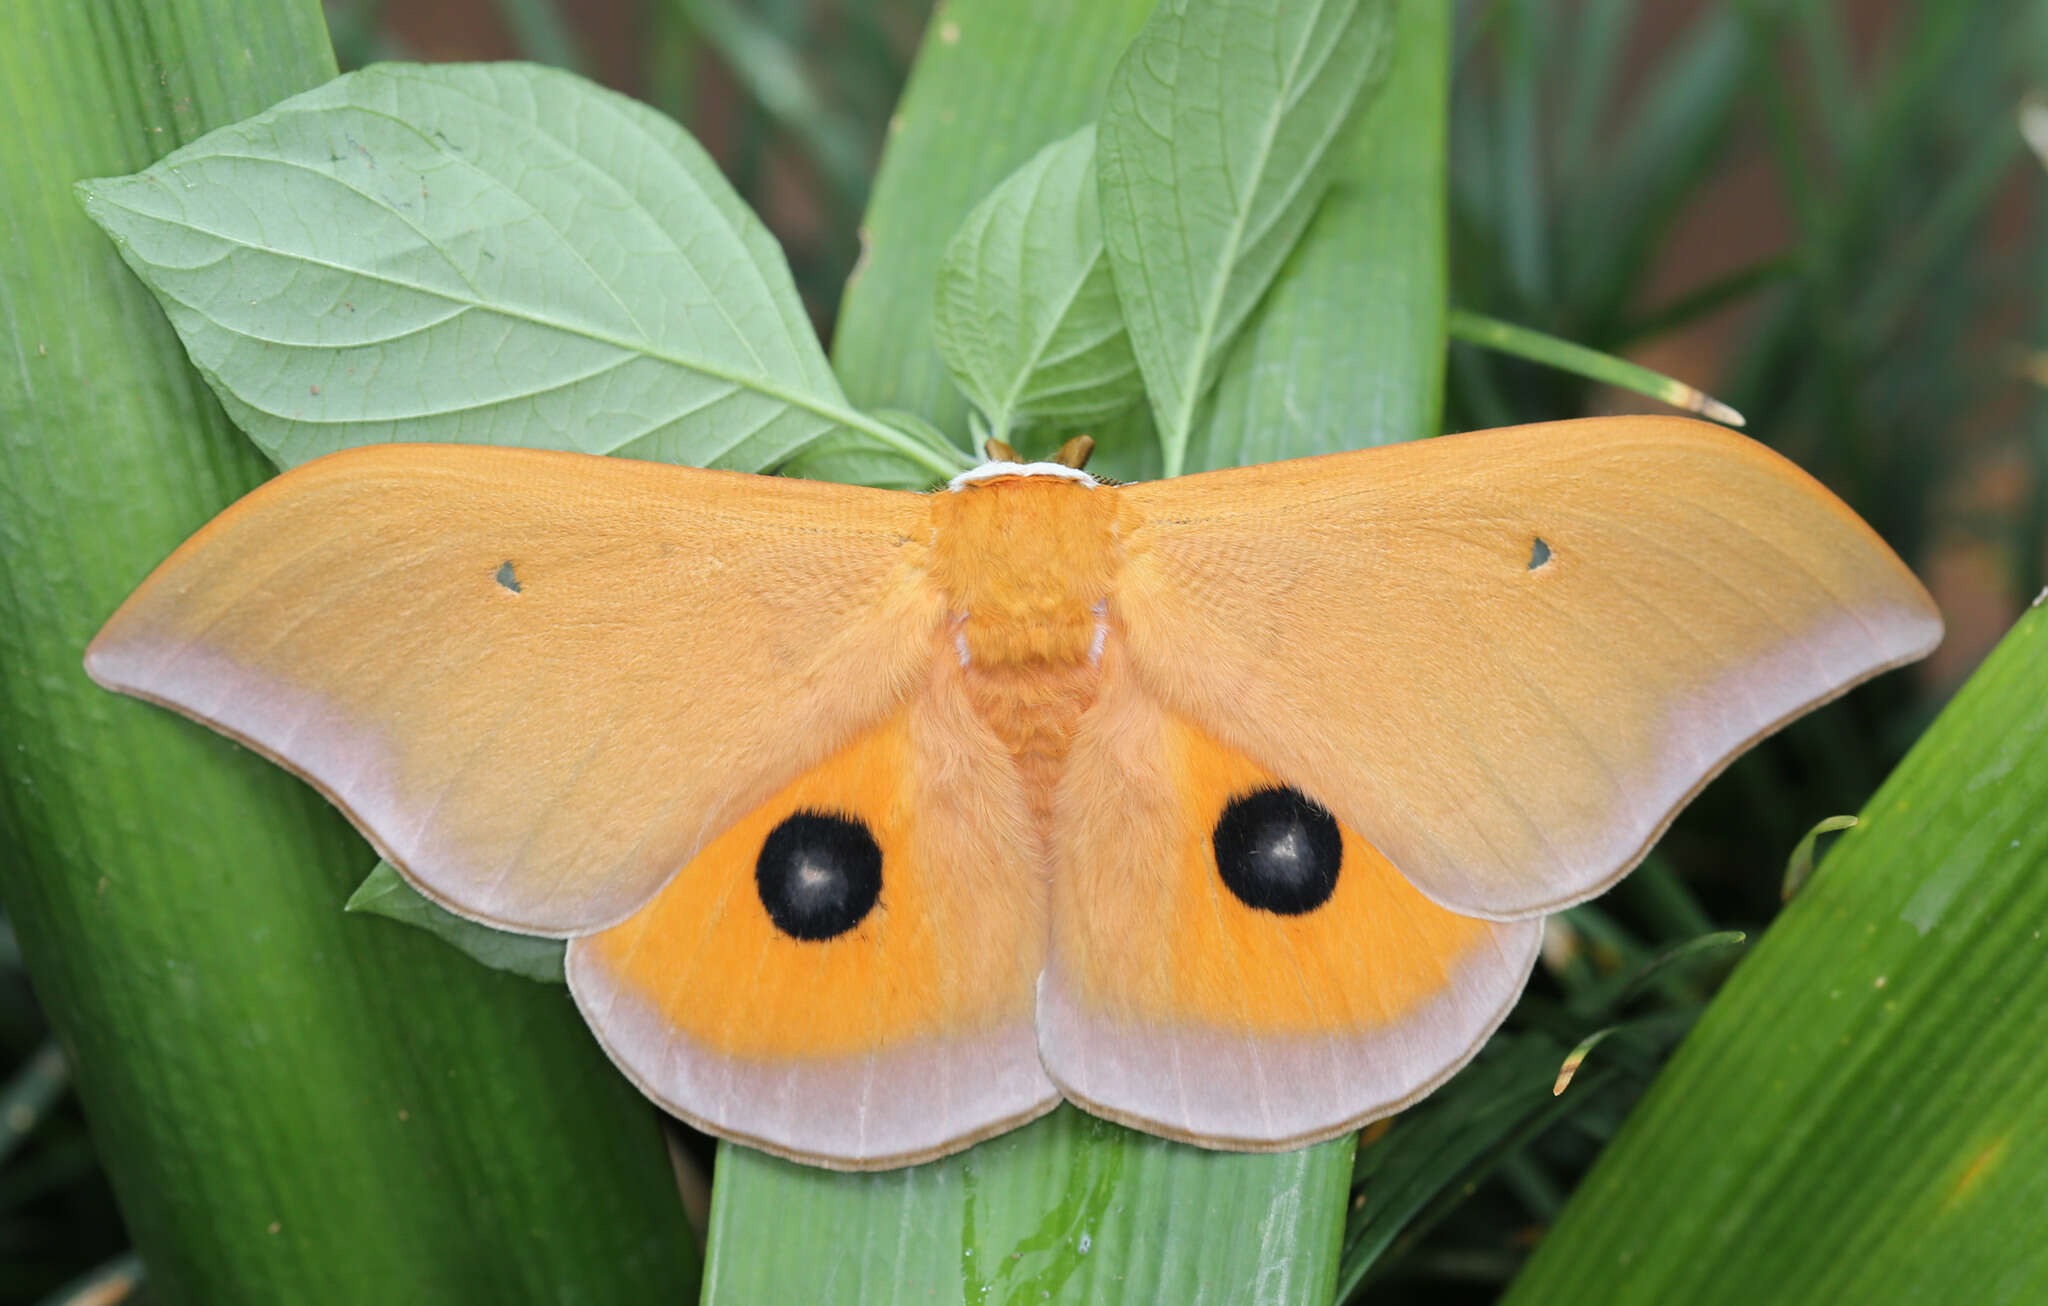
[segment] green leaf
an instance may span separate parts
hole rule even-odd
[[[976,203],[1042,148],[1097,119],[1109,70],[1152,8],[1152,0],[1042,0],[1026,7],[994,0],[953,0],[931,21],[895,115],[863,225],[863,258],[849,281],[833,340],[833,355],[846,390],[862,407],[916,410],[956,437],[966,430],[966,405],[936,351],[932,326],[937,270],[949,238]]]
[[[1384,66],[1394,24],[1388,0],[1164,0],[1113,74],[1099,130],[1098,173],[1105,240],[1132,341],[1156,419],[1167,476],[1181,472],[1198,409],[1228,346],[1305,230],[1331,178],[1333,143]]]
[[[1583,1302],[1592,1283],[1605,1303],[1855,1302],[1873,1306],[1931,1301],[2030,1302],[2048,1298],[2048,1244],[2038,1236],[2048,1188],[2048,980],[2043,928],[2048,902],[2048,607],[2036,606],[2021,619],[1886,782],[1730,980],[1580,1188],[1508,1297],[1511,1306]]]
[[[529,65],[378,66],[341,78],[176,152],[139,175],[84,185],[87,208],[153,290],[230,413],[272,458],[287,466],[345,446],[388,441],[493,442],[759,470],[841,426],[929,461],[932,451],[849,408],[818,346],[778,248],[696,143],[659,113],[568,74]]]
[[[855,432],[844,431],[826,436],[808,448],[782,471],[807,479],[833,481],[920,492],[932,488],[936,479],[928,461],[911,460],[893,447],[881,446]],[[937,457],[956,467],[975,461],[925,417],[900,410],[879,409],[871,415],[908,438],[928,446]]]
[[[1401,9],[1386,83],[1332,150],[1336,177],[1327,198],[1223,365],[1212,404],[1198,416],[1187,463],[1194,469],[1242,465],[1433,436],[1440,431],[1447,291],[1445,142],[1451,20],[1448,6],[1410,3]]]
[[[765,1301],[1173,1302],[1178,1306],[1330,1302],[1352,1154],[1350,1137],[1280,1155],[1215,1153],[1139,1135],[1062,1108],[1044,1120],[935,1164],[879,1175],[840,1175],[789,1165],[730,1143],[721,1147],[708,1241],[706,1306],[746,1306]],[[868,258],[849,290],[834,350],[848,392],[870,404],[914,407],[957,429],[967,413],[931,342],[937,245],[992,187],[1048,143],[1084,125],[1116,51],[1151,6],[1151,0],[1053,0],[1029,8],[1000,0],[953,0],[935,18],[903,106],[870,213]],[[1325,355],[1295,383],[1316,405],[1360,368],[1379,372],[1390,409],[1433,413],[1440,380],[1443,295],[1439,260],[1386,315],[1414,312],[1437,336],[1421,368],[1400,350],[1381,356]],[[1404,129],[1441,141],[1448,24],[1429,5],[1408,5],[1401,21],[1418,23],[1437,77],[1411,79],[1408,101],[1388,115]],[[1102,429],[1096,468],[1156,476],[1158,445],[1134,443],[1151,425],[1145,406],[1135,406]],[[1441,157],[1410,187],[1386,177],[1379,203],[1441,216]],[[1106,1189],[1115,1237],[1097,1236],[1089,1217]],[[784,1235],[765,1245],[750,1235],[766,1223]],[[1546,1095],[1554,1058],[1535,1073]]]
[[[564,983],[564,941],[504,931],[466,919],[429,900],[403,878],[393,865],[381,859],[345,903],[344,910],[376,915],[427,931],[487,966],[544,983]]]
[[[870,1175],[836,1175],[731,1146],[721,1150],[710,1224],[706,1304],[791,1302],[1140,1303],[1264,1306],[1331,1301],[1351,1141],[1269,1156],[1209,1152],[1143,1134],[1062,1107],[1042,1120],[939,1163]],[[757,1245],[763,1229],[777,1231],[769,1247]]]
[[[1404,1235],[1415,1237],[1415,1222],[1475,1179],[1568,1109],[1551,1090],[1563,1049],[1557,1041],[1538,1033],[1498,1037],[1438,1092],[1371,1132],[1358,1149],[1354,1186],[1358,1210],[1345,1240],[1338,1299],[1346,1301]],[[1588,1092],[1595,1086],[1582,1082],[1579,1092]]]
[[[1095,180],[1095,130],[1092,125],[1040,151],[971,212],[949,245],[939,271],[934,323],[939,351],[961,387],[986,417],[991,435],[1008,440],[1017,421],[1077,425],[1114,417],[1144,394],[1103,247]]]
[[[337,908],[372,857],[333,809],[280,769],[168,712],[99,690],[79,665],[85,642],[136,583],[177,544],[271,470],[221,413],[152,299],[75,202],[79,178],[144,168],[160,153],[333,75],[319,6],[311,0],[13,0],[0,6],[0,207],[8,233],[0,289],[8,363],[0,377],[0,888],[39,1000],[71,1063],[95,1145],[160,1306],[380,1306],[393,1300],[527,1304],[684,1301],[693,1293],[697,1260],[653,1111],[605,1061],[563,993],[485,970],[417,933],[345,916]],[[31,1289],[0,1269],[0,1297]]]

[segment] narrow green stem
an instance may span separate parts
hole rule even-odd
[[[1448,316],[1448,333],[1452,338],[1508,353],[1647,396],[1728,425],[1743,426],[1746,420],[1734,409],[1691,386],[1634,363],[1544,333],[1465,310],[1453,309]]]

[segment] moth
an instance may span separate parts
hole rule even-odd
[[[1070,465],[993,460],[927,495],[502,447],[391,445],[335,453],[280,476],[232,506],[161,565],[112,618],[85,656],[99,684],[178,710],[288,767],[322,791],[421,892],[459,914],[505,930],[565,938],[573,998],[612,1059],[658,1104],[702,1129],[786,1156],[840,1169],[888,1168],[948,1154],[1071,1101],[1101,1116],[1211,1148],[1286,1149],[1338,1134],[1418,1100],[1472,1056],[1516,1000],[1536,957],[1542,917],[1603,891],[1640,860],[1682,805],[1743,748],[1809,708],[1935,647],[1942,621],[1914,575],[1847,506],[1781,456],[1718,427],[1677,419],[1617,418],[1527,426],[1121,486]]]

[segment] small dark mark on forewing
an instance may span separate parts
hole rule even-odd
[[[1533,571],[1542,567],[1552,559],[1552,551],[1549,545],[1540,537],[1536,537],[1534,541],[1527,569]]]
[[[497,583],[507,590],[515,594],[523,593],[523,588],[516,576],[513,562],[507,559],[497,570],[495,576]]]

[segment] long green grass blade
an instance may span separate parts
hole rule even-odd
[[[2048,1198],[2048,1031],[2048,824],[2048,607],[2036,604],[1967,683],[1735,974],[1575,1196],[1507,1298],[1511,1306],[1585,1302],[1591,1284],[1602,1303],[1855,1302],[1875,1306],[1933,1301],[2022,1303],[2048,1299],[2048,1243],[2039,1236]]]
[[[0,390],[0,885],[39,996],[70,1060],[100,1154],[162,1306],[413,1301],[518,1303],[683,1301],[696,1265],[652,1110],[605,1064],[562,992],[484,970],[420,933],[338,910],[370,854],[317,796],[262,760],[165,712],[99,691],[78,663],[89,635],[155,562],[269,469],[221,413],[156,306],[71,195],[77,179],[138,170],[169,149],[333,75],[318,6],[307,0],[19,0],[0,7],[0,204],[7,244],[0,266],[0,320],[11,334]]]
[[[1738,411],[1691,386],[1634,363],[1547,334],[1465,310],[1451,310],[1448,323],[1451,338],[1505,352],[1639,393],[1719,422],[1738,427],[1746,423]]]
[[[771,24],[734,0],[662,0],[677,5],[704,40],[713,47],[756,102],[799,143],[840,198],[856,208],[867,187],[870,147],[850,119],[829,106],[794,48],[776,33]]]

